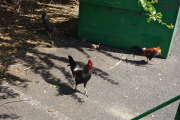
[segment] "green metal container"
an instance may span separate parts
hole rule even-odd
[[[168,24],[172,23],[175,27],[174,29],[169,29],[163,25],[153,21],[149,23],[147,21],[148,16],[144,14],[146,13],[138,3],[138,0],[80,0],[78,31],[78,38],[87,37],[89,41],[95,42],[99,42],[103,44],[120,48],[130,50],[130,47],[136,45],[147,48],[152,47],[161,46],[162,50],[162,57],[167,57],[170,51],[171,45],[174,38],[177,26],[179,14],[179,0],[159,0],[158,4],[154,4],[157,11],[163,13],[163,22]]]

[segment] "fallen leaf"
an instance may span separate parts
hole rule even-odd
[[[120,64],[123,58],[123,54],[122,56],[118,63],[115,63],[117,64],[113,66],[109,69],[111,69],[115,67],[119,64]],[[108,65],[109,65],[109,64],[108,63]]]
[[[58,110],[54,109],[49,109],[48,112],[56,112]]]
[[[59,86],[57,85],[52,85],[52,87],[59,88]]]
[[[3,99],[7,99],[9,97],[7,96],[2,96]]]

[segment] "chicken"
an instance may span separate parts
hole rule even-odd
[[[91,44],[91,48],[93,51],[97,51],[95,50],[100,47],[100,42],[97,46],[97,44]]]
[[[44,24],[44,26],[49,36],[52,37],[52,34],[60,34],[61,32],[61,30],[57,30],[55,25],[50,22],[49,21],[47,17],[46,13],[43,13],[41,19],[42,17],[42,20]]]
[[[136,55],[140,55],[148,57],[147,58],[147,62],[149,65],[149,60],[150,60],[155,57],[161,54],[162,51],[160,46],[159,46],[152,48],[142,48],[138,46],[132,46],[131,49],[135,50],[134,55],[133,53],[133,57]]]
[[[91,60],[88,60],[88,62],[86,66],[85,66],[83,70],[81,70],[77,67],[75,62],[71,56],[70,55],[68,56],[70,65],[69,64],[73,77],[74,78],[76,83],[75,90],[77,90],[77,86],[78,84],[82,84],[82,83],[84,84],[85,94],[88,98],[87,90],[86,89],[86,85],[89,80],[90,80],[91,76],[91,72],[93,64]]]

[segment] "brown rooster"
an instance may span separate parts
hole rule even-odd
[[[162,51],[160,46],[159,46],[152,48],[142,48],[138,46],[132,46],[131,49],[135,50],[134,55],[133,53],[133,57],[136,55],[140,55],[148,57],[147,58],[147,63],[149,63],[149,59],[150,60],[155,57],[161,54]]]

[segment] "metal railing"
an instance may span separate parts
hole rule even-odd
[[[162,108],[180,99],[180,95],[179,95],[175,97],[157,106],[139,115],[131,119],[132,120],[139,120],[139,119],[144,117]],[[174,120],[180,120],[179,118],[180,116],[179,117],[180,108],[180,104],[179,107],[177,111],[176,116]]]

